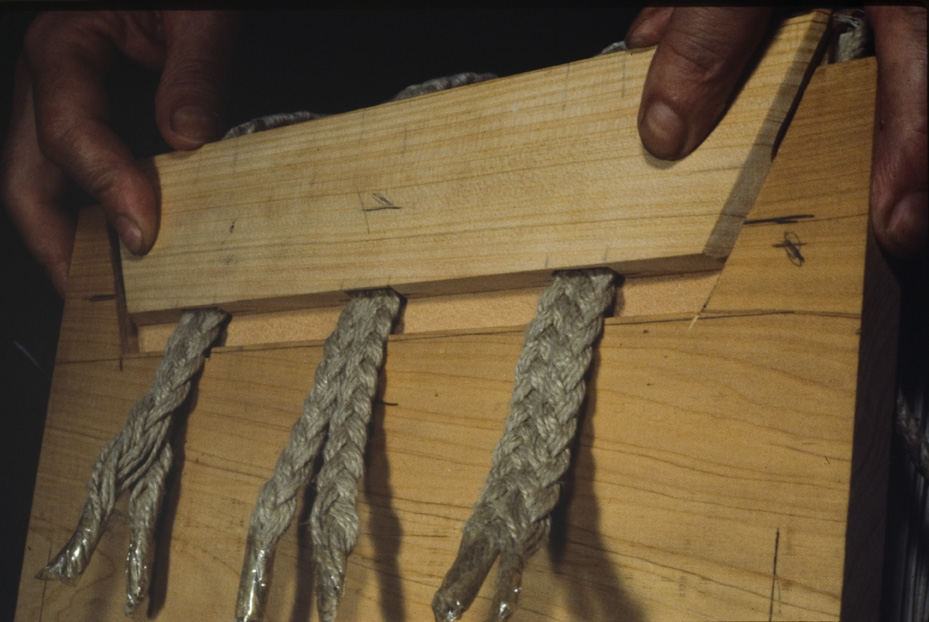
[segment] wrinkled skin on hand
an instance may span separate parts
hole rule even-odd
[[[174,149],[193,149],[221,135],[222,96],[239,19],[238,14],[211,11],[177,12],[139,11],[77,11],[41,13],[28,29],[15,77],[12,118],[0,170],[0,199],[29,250],[45,268],[59,293],[64,294],[75,228],[62,203],[67,184],[74,181],[100,203],[125,245],[137,255],[148,251],[156,239],[159,215],[153,187],[134,162],[131,152],[108,125],[110,110],[105,88],[106,74],[120,56],[161,74],[155,99],[156,121],[163,138]]]
[[[643,10],[630,27],[625,40],[630,48],[658,45],[643,90],[638,123],[640,135],[646,149],[656,157],[672,160],[682,158],[698,147],[717,124],[745,68],[745,64],[759,44],[771,15],[770,7],[682,8],[651,8]],[[872,225],[877,238],[888,254],[903,259],[925,258],[927,249],[927,89],[926,8],[920,7],[881,6],[865,8],[873,31],[878,65],[878,94],[870,196]]]

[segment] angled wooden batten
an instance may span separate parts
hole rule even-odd
[[[296,418],[344,290],[389,285],[408,296],[399,334],[390,337],[383,388],[377,400],[360,505],[363,532],[349,565],[340,620],[430,620],[429,603],[457,549],[460,532],[483,482],[505,418],[516,357],[540,287],[556,268],[607,265],[626,275],[615,317],[608,319],[595,359],[591,387],[550,545],[530,562],[516,620],[805,620],[876,619],[888,429],[879,416],[887,401],[878,371],[894,354],[872,345],[894,343],[890,322],[892,295],[869,296],[864,280],[869,162],[875,76],[874,59],[817,68],[771,166],[771,151],[821,43],[828,15],[820,12],[788,21],[768,46],[722,124],[695,154],[671,166],[651,160],[641,151],[634,125],[650,51],[607,56],[312,122],[153,159],[148,168],[159,183],[164,212],[159,242],[146,258],[121,257],[124,294],[116,287],[102,212],[85,210],[79,224],[15,620],[122,620],[126,526],[116,517],[77,587],[32,578],[68,538],[83,500],[86,469],[151,381],[166,325],[184,308],[220,305],[234,312],[226,341],[207,361],[191,411],[174,435],[178,458],[160,526],[150,613],[157,619],[231,620],[250,513]],[[295,525],[279,544],[266,620],[315,620],[308,537]],[[487,585],[464,620],[485,619],[493,587]]]
[[[389,286],[408,296],[481,291],[543,283],[554,269],[606,265],[627,276],[718,269],[728,253],[769,166],[775,141],[822,39],[825,17],[790,22],[769,44],[725,118],[698,152],[676,164],[651,159],[640,144],[635,120],[651,52],[613,54],[330,117],[297,126],[208,145],[196,152],[155,157],[148,168],[161,191],[162,219],[159,240],[145,258],[121,255],[128,313],[141,322],[162,319],[178,309],[216,305],[235,311],[273,310],[331,302],[347,290]]]

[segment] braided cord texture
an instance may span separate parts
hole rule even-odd
[[[373,398],[389,332],[400,306],[400,297],[392,289],[356,292],[340,316],[336,328],[324,344],[323,357],[316,370],[313,386],[305,400],[303,414],[292,428],[290,441],[279,457],[274,473],[262,487],[251,520],[236,607],[236,622],[255,622],[261,619],[269,581],[274,549],[280,537],[292,521],[296,510],[297,496],[311,478],[315,459],[326,442],[325,462],[319,473],[316,501],[311,516],[311,530],[321,583],[325,585],[318,598],[319,606],[334,614],[344,577],[344,561],[358,537],[358,519],[355,503],[358,481],[363,470],[363,453]]]
[[[125,490],[130,490],[129,515],[131,540],[127,562],[127,593],[126,612],[130,614],[145,597],[150,573],[150,559],[154,528],[161,502],[164,481],[171,464],[172,454],[167,438],[175,413],[187,397],[194,377],[203,365],[207,350],[217,337],[228,314],[218,309],[186,311],[167,343],[163,358],[158,367],[150,390],[130,411],[125,426],[105,445],[93,467],[87,485],[88,494],[77,528],[69,541],[38,576],[44,579],[56,578],[72,582],[84,571],[100,538],[117,499]]]
[[[552,284],[542,295],[536,316],[527,329],[523,350],[517,362],[513,395],[503,434],[493,453],[493,462],[482,492],[466,525],[457,557],[433,600],[433,611],[437,622],[450,622],[458,619],[474,600],[494,560],[499,556],[500,560],[493,611],[496,620],[505,620],[515,609],[525,563],[544,543],[550,528],[550,513],[559,498],[559,483],[569,464],[569,448],[576,430],[577,415],[586,393],[584,378],[592,357],[592,345],[602,331],[603,317],[615,294],[614,273],[606,269],[558,271]]]

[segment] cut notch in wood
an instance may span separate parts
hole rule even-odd
[[[158,242],[146,257],[133,257],[123,249],[122,262],[127,312],[140,324],[172,320],[185,308],[219,305],[234,313],[275,311],[334,303],[348,290],[389,286],[410,297],[541,285],[553,270],[603,265],[627,275],[691,272],[718,268],[731,247],[769,165],[771,149],[825,33],[827,13],[817,12],[785,22],[768,46],[727,115],[697,152],[673,165],[650,158],[640,144],[635,119],[651,52],[609,55],[208,145],[194,153],[158,155],[146,166],[160,191],[162,218]]]

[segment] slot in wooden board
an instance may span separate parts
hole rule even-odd
[[[786,21],[773,37],[725,118],[698,151],[676,164],[654,160],[641,147],[636,127],[638,104],[652,51],[614,54],[371,108],[205,146],[197,152],[169,154],[152,159],[147,168],[161,191],[162,229],[152,252],[141,258],[121,253],[128,312],[141,324],[175,320],[180,309],[218,305],[232,312],[278,311],[337,303],[348,290],[390,286],[408,297],[542,286],[555,269],[606,265],[626,275],[675,273],[717,269],[728,252],[769,166],[773,146],[823,38],[828,13],[816,12]]]

